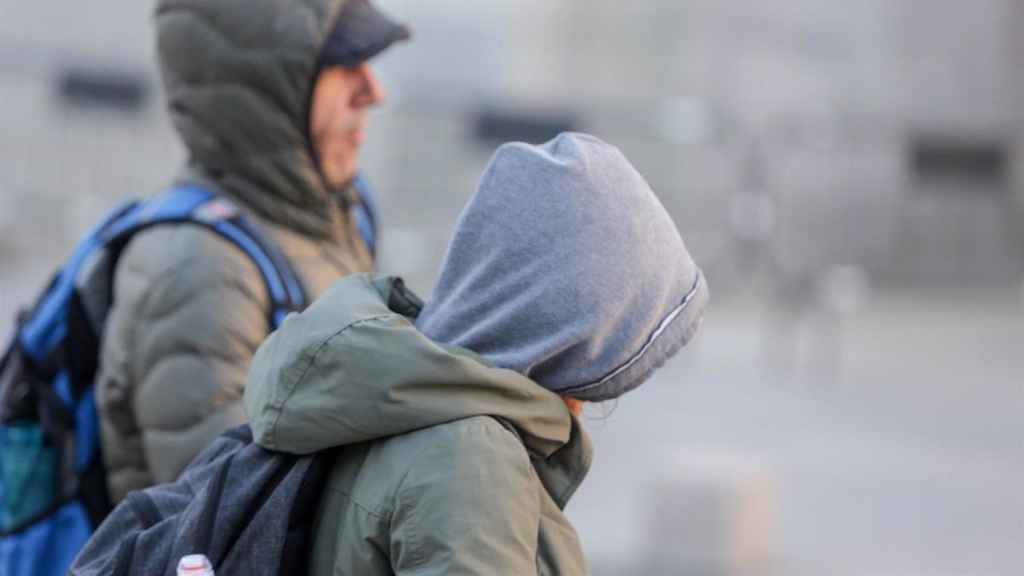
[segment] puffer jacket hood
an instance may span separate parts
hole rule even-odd
[[[305,234],[328,238],[337,236],[340,216],[332,197],[316,166],[308,140],[308,111],[320,50],[346,0],[158,0],[155,17],[159,63],[171,117],[189,152],[189,170],[184,180],[200,179],[211,182],[265,218]]]
[[[555,498],[564,504],[589,468],[591,453],[589,439],[559,397],[516,372],[493,367],[470,350],[435,343],[419,332],[410,319],[418,312],[394,278],[357,274],[342,279],[303,313],[291,315],[256,353],[245,392],[245,406],[257,442],[270,449],[299,454],[382,439],[470,417],[493,416],[512,425],[532,458],[539,477]]]

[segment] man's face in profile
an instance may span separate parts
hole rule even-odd
[[[336,188],[347,185],[356,175],[360,149],[365,139],[369,109],[383,101],[386,94],[369,65],[365,62],[352,67],[330,67],[323,70],[317,78],[312,100],[310,116],[310,132],[312,143],[320,163],[320,168],[329,185]]]

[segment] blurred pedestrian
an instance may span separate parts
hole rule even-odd
[[[354,188],[360,150],[366,134],[368,111],[386,96],[368,61],[410,32],[378,11],[368,0],[200,0],[159,0],[155,17],[159,63],[171,117],[187,151],[187,161],[175,185],[206,189],[225,199],[264,230],[298,272],[309,297],[315,297],[344,275],[371,270],[373,260],[356,222],[360,199]],[[130,491],[175,479],[192,458],[220,433],[245,421],[241,400],[251,357],[271,328],[267,315],[269,298],[258,268],[239,248],[198,225],[160,225],[136,234],[123,252],[113,282],[114,300],[106,326],[96,387],[108,488],[115,503]]]
[[[342,280],[305,312],[291,317],[257,352],[244,397],[256,442],[270,449],[305,455],[341,445],[316,520],[312,556],[312,574],[587,574],[579,540],[562,510],[589,470],[592,447],[578,418],[583,403],[613,399],[639,386],[697,332],[708,298],[706,281],[689,255],[674,224],[648,184],[617,149],[585,134],[564,134],[543,145],[508,144],[498,150],[458,223],[431,300],[423,307],[399,280],[361,273]]]

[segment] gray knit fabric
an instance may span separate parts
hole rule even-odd
[[[636,387],[689,340],[698,328],[708,299],[707,286],[669,215],[644,179],[618,149],[586,134],[563,134],[542,145],[507,144],[498,149],[483,177],[478,190],[462,213],[443,264],[440,280],[416,324],[431,339],[473,350],[497,366],[515,370],[554,392],[592,401],[614,398]]]

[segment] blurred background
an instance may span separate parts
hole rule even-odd
[[[374,116],[362,166],[379,192],[384,224],[381,267],[428,295],[452,225],[495,146],[504,140],[542,141],[564,129],[588,130],[621,147],[661,196],[709,279],[714,299],[701,336],[640,391],[587,412],[597,456],[590,477],[568,508],[597,574],[944,576],[997,576],[1024,572],[1024,354],[1024,161],[1018,141],[1024,124],[1024,4],[1014,0],[772,0],[561,0],[378,0],[379,5],[415,28],[414,40],[383,55],[375,66],[391,97]],[[184,157],[164,111],[152,55],[151,0],[81,3],[0,1],[0,316],[5,335],[16,307],[29,301],[86,228],[121,199],[160,192]]]

